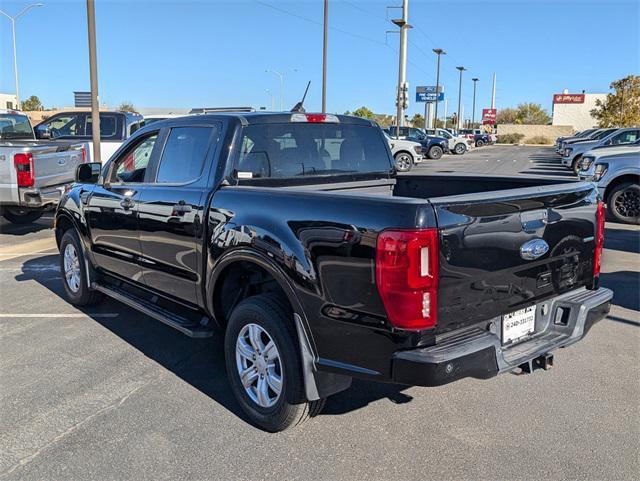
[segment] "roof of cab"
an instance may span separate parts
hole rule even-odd
[[[179,118],[184,121],[213,120],[217,120],[225,118],[230,118],[239,119],[242,123],[251,124],[280,123],[288,123],[292,122],[292,114],[300,114],[312,116],[325,115],[321,113],[309,112],[302,113],[294,112],[278,112],[256,111],[254,112],[222,112],[191,115]],[[353,124],[369,126],[376,125],[374,121],[363,118],[351,116],[330,114],[325,114],[335,116],[340,123],[349,124]]]

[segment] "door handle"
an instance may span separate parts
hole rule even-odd
[[[172,215],[182,215],[186,213],[188,213],[192,211],[192,207],[183,200],[181,200],[176,204],[174,205],[172,211],[173,209]]]
[[[120,203],[121,207],[125,210],[128,210],[134,207],[135,206],[135,202],[132,199],[128,198],[124,198]]]

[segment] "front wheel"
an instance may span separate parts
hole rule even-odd
[[[34,222],[42,216],[43,212],[42,210],[33,210],[25,209],[17,207],[5,207],[2,214],[5,219],[12,223],[21,225],[25,224],[29,224]]]
[[[576,156],[572,163],[571,168],[573,170],[574,174],[578,175],[580,170],[581,162],[581,156]]]
[[[455,145],[454,149],[454,153],[458,155],[461,155],[465,153],[467,149],[466,145],[462,143],[459,143]]]
[[[225,337],[225,355],[227,371],[232,390],[241,407],[253,423],[262,429],[271,432],[278,432],[301,423],[318,414],[324,405],[324,400],[307,401],[304,392],[304,386],[300,355],[291,309],[287,305],[278,295],[267,293],[248,298],[238,304],[231,314]]]
[[[74,305],[79,306],[85,306],[97,303],[101,299],[101,295],[98,291],[91,290],[88,284],[87,273],[82,249],[78,235],[74,229],[70,229],[64,232],[60,242],[60,252],[59,259],[63,282],[64,291],[69,302]]]
[[[640,225],[640,185],[630,182],[625,182],[614,188],[609,197],[607,205],[608,209],[615,219],[623,223]]]
[[[477,140],[476,143],[476,147],[481,147],[485,145],[485,142],[482,140]]]
[[[399,172],[406,172],[410,171],[412,167],[413,159],[409,153],[405,152],[400,152],[395,155],[394,160],[395,158],[396,167]]]
[[[441,158],[443,154],[443,149],[438,146],[434,146],[429,149],[428,154],[429,158],[435,160],[437,160]]]

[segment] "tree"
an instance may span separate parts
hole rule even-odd
[[[425,126],[425,118],[420,113],[416,113],[411,119],[411,123],[413,127],[420,128],[424,128]]]
[[[614,93],[609,93],[604,101],[596,100],[596,108],[591,110],[591,114],[598,122],[599,127],[630,127],[640,125],[640,76],[630,75],[629,76],[611,83],[610,88],[614,90]]]
[[[498,110],[496,117],[496,124],[512,124],[516,123],[517,113],[516,109],[512,108],[507,108]]]
[[[351,115],[368,119],[372,119],[376,116],[375,115],[371,110],[364,106],[363,106],[351,112]]]
[[[22,109],[26,111],[40,111],[44,110],[43,106],[40,100],[37,96],[33,95],[26,100],[22,102]]]
[[[134,106],[130,101],[123,101],[118,108],[119,111],[128,112],[132,112],[137,113],[137,111]]]

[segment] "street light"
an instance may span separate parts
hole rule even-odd
[[[477,78],[472,78],[473,84],[473,92],[472,113],[472,128],[475,128],[475,110],[476,90],[476,84],[479,79]]]
[[[37,7],[41,7],[45,5],[42,3],[36,3],[28,5],[21,10],[18,14],[12,17],[0,9],[0,13],[9,18],[12,24],[13,46],[14,67],[15,81],[16,99],[17,109],[20,109],[19,85],[18,78],[17,56],[16,53],[16,36],[15,23],[18,18],[23,15],[32,8]]]
[[[271,89],[265,89],[265,91],[268,95],[270,98],[270,105],[271,111],[275,111],[274,97],[270,90]]]
[[[459,66],[455,69],[459,70],[460,74],[459,81],[459,89],[458,108],[457,123],[456,128],[460,130],[461,120],[461,101],[462,79],[462,72],[466,70],[463,66]]]
[[[268,73],[272,73],[278,77],[280,81],[280,111],[284,111],[284,93],[283,89],[284,81],[284,72],[282,73],[272,69],[266,69],[265,72]],[[294,68],[294,69],[290,70],[293,72],[297,72],[299,70]]]
[[[446,54],[445,50],[438,48],[432,50],[437,56],[437,67],[436,90],[436,94],[434,122],[434,128],[437,129],[438,110],[439,90],[439,86],[440,64],[440,56]],[[426,116],[425,118],[425,126],[426,124]]]

